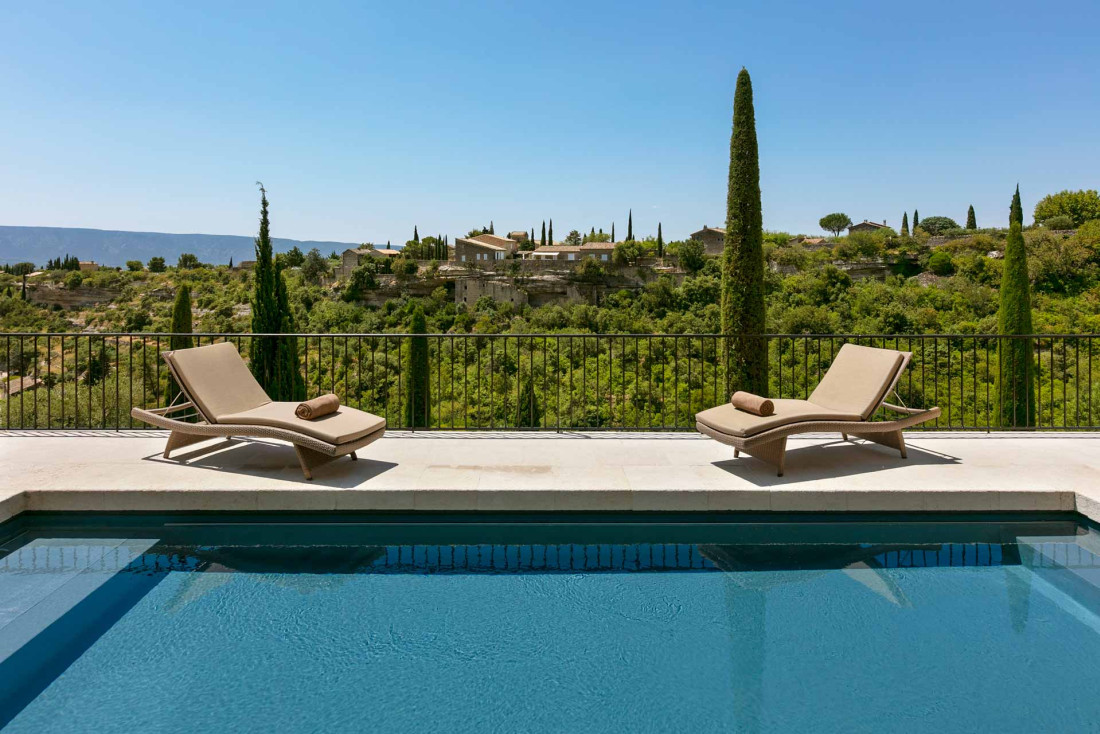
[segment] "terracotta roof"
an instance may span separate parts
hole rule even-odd
[[[506,239],[488,235],[479,235],[478,238],[456,238],[455,243],[461,242],[472,245],[493,250],[506,251],[511,248],[499,245],[478,239],[482,237],[494,237],[494,239]],[[510,240],[506,241],[512,244],[517,244]]]
[[[517,242],[506,237],[502,237],[491,234],[482,234],[466,239],[486,244],[495,245],[504,248],[510,248],[518,244]]]
[[[614,249],[616,243],[612,242],[589,242],[587,243],[583,243],[581,247],[585,249]]]
[[[852,225],[849,228],[852,226],[869,225],[876,228],[886,228],[888,225],[876,222],[873,222],[868,220],[864,220],[863,222]]]
[[[536,248],[533,252],[537,253],[542,252],[580,252],[582,248],[580,246],[560,245],[549,245]]]
[[[371,254],[378,254],[386,256],[395,256],[400,255],[402,251],[390,248],[354,248],[345,251],[345,253],[352,252],[360,255]]]
[[[690,236],[694,237],[694,236],[702,234],[709,231],[719,233],[724,235],[727,231],[723,228],[711,227],[704,226],[701,230],[692,233]]]

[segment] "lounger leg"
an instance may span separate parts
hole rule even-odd
[[[307,480],[313,480],[312,472],[319,467],[337,460],[343,456],[334,456],[323,453],[307,448],[295,444],[294,447],[298,457],[300,465]]]
[[[844,441],[848,441],[848,434],[843,432],[841,433],[842,437],[843,442]]]
[[[168,459],[172,451],[190,445],[208,440],[212,437],[193,434],[189,434],[174,430],[170,432],[163,454],[163,458]]]
[[[735,448],[734,450],[734,454],[735,458],[738,458],[740,455],[740,449]]]
[[[853,434],[868,441],[899,450],[902,459],[907,458],[907,452],[903,434],[901,430],[888,432],[860,434]]]
[[[763,444],[755,445],[750,448],[740,449],[749,455],[771,464],[777,467],[777,476],[783,477],[784,472],[786,436]]]
[[[357,461],[357,456],[355,452],[354,451],[349,454],[349,455],[352,461]]]

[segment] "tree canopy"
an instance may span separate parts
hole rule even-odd
[[[852,221],[848,215],[840,212],[835,212],[824,216],[819,221],[819,225],[823,230],[831,232],[837,237],[845,229],[852,225]]]
[[[1064,190],[1057,193],[1044,196],[1036,205],[1034,211],[1034,218],[1036,223],[1041,223],[1058,216],[1067,216],[1075,229],[1090,220],[1100,219],[1100,194],[1095,190],[1080,190],[1074,191]]]

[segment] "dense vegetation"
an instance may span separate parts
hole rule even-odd
[[[484,298],[472,305],[457,304],[442,286],[422,298],[408,292],[431,268],[394,282],[396,295],[377,308],[344,298],[347,285],[333,287],[309,280],[301,265],[284,269],[286,307],[301,333],[406,333],[415,308],[423,309],[427,332],[456,338],[427,337],[430,413],[415,420],[430,425],[574,425],[578,426],[661,425],[690,427],[692,412],[722,399],[729,379],[720,343],[705,337],[570,339],[561,341],[488,336],[545,333],[634,334],[715,334],[720,328],[720,261],[703,255],[693,242],[670,242],[669,254],[699,258],[684,276],[647,272],[643,288],[608,292],[597,305],[579,303],[522,308]],[[816,251],[781,233],[764,234],[767,331],[775,333],[849,333],[902,335],[872,342],[916,351],[912,380],[902,384],[903,400],[912,405],[940,403],[953,426],[995,424],[997,350],[992,341],[967,335],[996,333],[1002,272],[1005,230],[974,230],[930,251],[920,228],[912,238],[885,231],[851,235]],[[44,424],[49,410],[52,425],[113,425],[116,415],[127,425],[128,400],[151,406],[166,396],[167,382],[157,351],[169,348],[169,339],[100,339],[95,332],[170,332],[174,300],[182,285],[189,286],[196,332],[251,332],[254,272],[217,266],[162,271],[49,271],[35,281],[75,295],[94,287],[118,292],[111,302],[88,308],[49,309],[21,299],[21,278],[0,275],[0,321],[6,331],[90,332],[60,341],[0,338],[0,368],[17,375],[38,375],[46,386],[0,404],[4,424]],[[1069,238],[1038,226],[1023,231],[1036,333],[1100,333],[1100,222],[1088,222]],[[410,339],[299,339],[298,348],[309,395],[332,389],[354,405],[385,414],[393,426],[404,424]],[[1092,421],[1093,406],[1100,412],[1100,374],[1089,380],[1100,361],[1091,339],[1036,343],[1037,423]],[[839,340],[772,340],[769,344],[769,390],[772,395],[801,396],[811,388]],[[848,270],[869,264],[892,272],[885,280],[854,279]],[[947,332],[960,336],[922,344],[903,335]],[[62,424],[59,408],[63,394],[67,410]]]

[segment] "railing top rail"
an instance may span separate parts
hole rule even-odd
[[[759,335],[731,335],[708,333],[435,333],[419,334],[402,332],[384,333],[296,333],[206,332],[0,332],[0,337],[144,337],[149,338],[176,337],[211,338],[216,337],[239,338],[269,337],[330,338],[394,337],[499,338],[586,338],[601,337],[630,338],[725,338],[746,337],[777,339],[873,339],[896,340],[937,339],[1018,339],[1085,338],[1092,339],[1100,337],[1098,333],[1078,333],[990,334],[976,333],[954,334],[943,333],[921,334],[795,334],[770,333]]]

